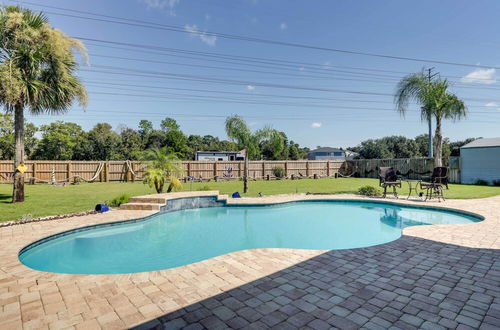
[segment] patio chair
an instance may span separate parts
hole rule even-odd
[[[397,199],[398,197],[396,189],[397,187],[401,188],[401,181],[399,177],[397,175],[393,167],[380,167],[379,172],[379,186],[383,188],[384,188],[384,190],[383,197],[386,198],[387,194],[387,188],[391,186],[393,190],[393,194]]]
[[[449,190],[448,183],[448,167],[435,167],[431,177],[427,177],[427,180],[420,181],[420,187],[422,190],[426,190],[426,196],[425,200],[432,199],[434,195],[437,196],[439,201],[442,199],[445,200],[443,193],[443,186],[445,186],[447,190]]]

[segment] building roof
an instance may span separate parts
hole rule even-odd
[[[346,151],[338,148],[324,147],[322,147],[314,150],[311,150],[310,153],[323,152],[342,152]]]
[[[500,147],[500,137],[496,137],[498,138],[483,138],[475,140],[461,147],[462,148],[470,148],[489,147]]]

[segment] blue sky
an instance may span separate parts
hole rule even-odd
[[[174,32],[159,28],[150,28],[63,16],[57,14],[103,18],[90,15],[37,6],[20,2],[24,6],[46,11],[52,25],[75,37],[83,38],[90,55],[90,66],[82,66],[79,74],[87,86],[90,101],[85,111],[75,105],[67,115],[28,117],[38,125],[58,119],[73,121],[88,129],[98,122],[108,122],[116,128],[124,125],[136,128],[140,119],[149,119],[158,126],[164,116],[176,118],[187,134],[210,134],[224,138],[224,117],[234,114],[242,115],[254,130],[269,125],[287,133],[290,139],[309,147],[322,146],[345,147],[355,145],[365,139],[393,135],[412,137],[426,132],[428,126],[420,121],[417,104],[410,107],[412,111],[403,119],[394,111],[393,95],[397,81],[406,73],[415,72],[430,66],[453,83],[453,92],[464,99],[470,111],[468,119],[459,123],[445,122],[444,135],[454,140],[480,136],[491,137],[500,135],[500,89],[497,70],[477,67],[468,67],[398,60],[235,40],[203,34],[207,31],[347,50],[499,67],[500,35],[500,1],[485,1],[452,0],[399,1],[213,0],[97,0],[75,1],[53,0],[30,0],[35,4],[53,6],[180,27],[185,32]],[[135,45],[116,45],[109,41]],[[160,47],[144,49],[141,45]]]

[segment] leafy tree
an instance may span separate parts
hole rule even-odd
[[[168,118],[163,119],[161,122],[160,126],[163,131],[178,130],[180,130],[180,126],[177,123],[175,119],[167,117]]]
[[[137,131],[131,128],[125,127],[121,129],[120,134],[119,151],[117,152],[125,158],[123,159],[134,160],[139,159],[142,153],[142,141],[140,136]]]
[[[157,193],[162,193],[165,183],[170,183],[166,192],[170,192],[174,189],[180,189],[182,185],[178,178],[183,172],[182,164],[174,153],[170,153],[166,148],[161,149],[153,149],[147,150],[144,156],[144,160],[149,161],[144,177],[144,182],[149,184],[150,187],[155,187]]]
[[[24,112],[25,108],[34,114],[48,113],[53,114],[64,113],[76,99],[82,104],[86,103],[86,91],[74,73],[77,67],[73,53],[74,49],[86,54],[82,43],[69,37],[59,30],[51,28],[46,17],[42,13],[38,13],[15,6],[4,6],[0,11],[0,103],[9,112],[13,112],[15,116],[15,167],[25,160],[24,134]],[[13,202],[24,202],[24,175],[17,170],[14,176]]]
[[[117,133],[112,130],[112,126],[106,123],[99,123],[94,126],[94,128],[88,132],[88,138],[90,146],[92,151],[92,155],[90,155],[90,159],[95,160],[110,160],[121,159],[124,157],[119,154],[120,137]]]
[[[151,121],[147,120],[141,120],[139,123],[139,128],[138,133],[140,136],[144,144],[147,140],[147,138],[149,135],[153,130],[153,125]]]
[[[143,144],[145,149],[155,149],[153,148],[159,149],[163,147],[164,147],[165,134],[163,131],[157,130],[153,130],[147,135],[146,139]]]
[[[271,130],[271,132],[266,132],[263,138],[260,139],[259,148],[260,148],[263,159],[270,160],[275,160],[288,159],[288,146],[287,144],[288,140],[286,134],[282,132],[275,130]]]
[[[61,121],[57,121],[46,125],[42,125],[40,129],[42,137],[38,144],[33,156],[35,159],[50,160],[66,160],[73,159],[75,148],[82,140],[82,136],[84,132],[80,126],[74,123]]]
[[[171,129],[165,132],[163,145],[168,147],[171,151],[176,153],[180,155],[184,158],[188,153],[188,149],[187,138],[181,130],[175,129]]]
[[[12,159],[14,156],[14,120],[12,114],[0,114],[0,155],[1,159]]]
[[[289,159],[293,160],[297,160],[301,159],[301,155],[298,144],[296,144],[292,141],[290,141],[289,152]]]
[[[390,157],[388,158],[410,158],[419,156],[419,152],[418,147],[414,139],[409,139],[403,136],[388,136],[390,137],[385,137],[381,139],[380,143],[385,144],[387,149],[389,151]]]
[[[408,75],[399,82],[395,98],[395,102],[397,106],[397,110],[403,115],[407,112],[410,99],[421,103],[421,116],[422,120],[430,121],[433,116],[436,120],[435,139],[435,166],[442,166],[443,150],[442,119],[448,119],[457,120],[465,117],[467,113],[467,109],[464,103],[455,95],[448,91],[449,85],[448,80],[437,79],[429,81],[423,72]]]
[[[366,159],[381,159],[392,158],[392,154],[385,143],[384,143],[379,140],[370,139],[362,142],[356,152],[358,152],[360,157]]]

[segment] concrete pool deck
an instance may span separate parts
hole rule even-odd
[[[235,252],[178,268],[144,273],[116,275],[71,275],[40,272],[22,265],[17,258],[21,248],[38,239],[63,231],[83,226],[146,216],[155,211],[115,210],[107,213],[57,220],[24,224],[0,228],[0,329],[62,329],[66,328],[89,329],[120,329],[134,326],[176,328],[188,326],[193,329],[212,328],[298,328],[327,329],[332,327],[344,329],[369,328],[464,328],[500,328],[500,196],[475,200],[449,200],[440,203],[387,199],[398,203],[423,206],[438,206],[468,211],[484,216],[483,222],[461,225],[436,225],[405,228],[400,239],[386,244],[359,249],[323,251],[284,249],[256,249]],[[364,199],[353,195],[284,195],[255,198],[229,199],[227,203],[271,203],[310,199]],[[193,192],[167,195],[173,198],[193,196]],[[210,195],[211,191],[194,194]]]

